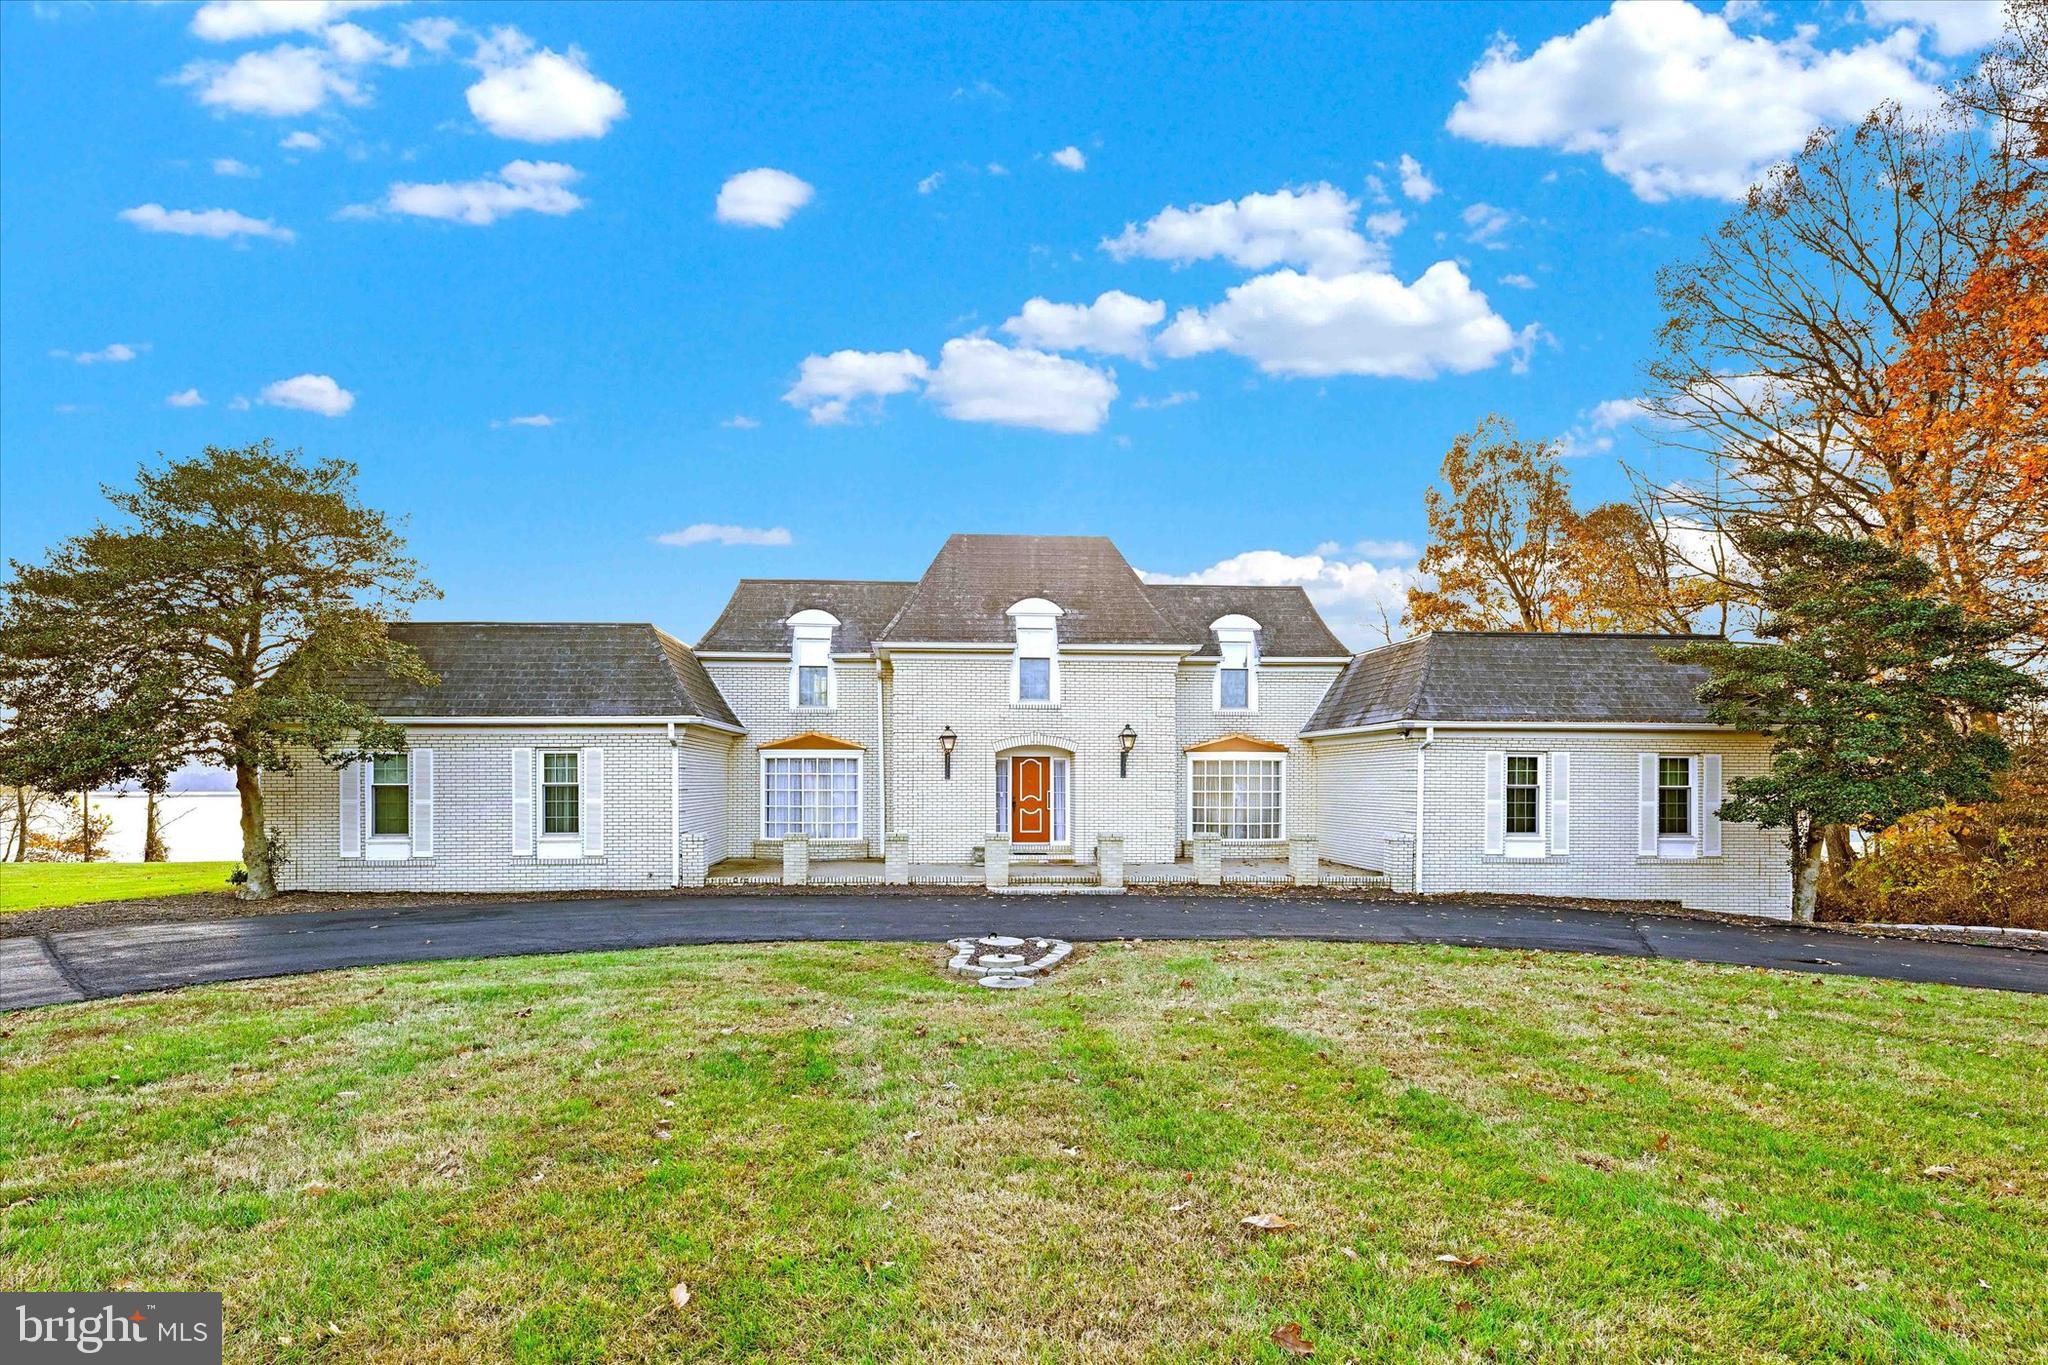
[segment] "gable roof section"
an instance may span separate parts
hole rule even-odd
[[[343,681],[345,692],[384,715],[421,718],[466,716],[703,718],[739,728],[732,710],[688,647],[647,623],[558,623],[399,622],[389,626],[391,638],[414,647],[441,682],[428,687],[375,670],[360,670]]]
[[[1261,656],[1346,658],[1351,652],[1335,637],[1303,589],[1298,586],[1253,586],[1145,583],[1144,593],[1175,630],[1174,638],[1197,643],[1196,658],[1215,658],[1217,654],[1211,623],[1227,614],[1242,614],[1259,622],[1258,652]]]
[[[949,538],[879,638],[888,642],[923,643],[949,642],[1006,643],[1014,638],[1013,624],[1004,613],[1015,603],[1033,597],[1047,598],[1064,610],[1057,627],[1061,644],[1183,643],[1182,634],[1163,617],[1120,552],[1107,538],[955,534]]]
[[[1572,633],[1440,632],[1356,655],[1303,728],[1306,733],[1395,722],[1652,724],[1711,725],[1697,692],[1709,676],[1702,667],[1669,663],[1657,651],[1703,636]]]
[[[899,581],[775,579],[742,579],[723,610],[696,646],[706,652],[789,653],[791,633],[785,621],[799,611],[815,608],[830,612],[842,622],[834,633],[833,650],[838,653],[865,653],[881,630],[902,606],[915,584]]]

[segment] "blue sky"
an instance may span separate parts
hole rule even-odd
[[[28,559],[100,515],[98,488],[151,457],[264,438],[359,463],[364,497],[398,514],[445,597],[419,614],[447,618],[651,620],[694,639],[739,576],[914,577],[950,530],[1107,534],[1150,573],[1305,583],[1352,644],[1373,644],[1422,540],[1421,495],[1452,436],[1497,409],[1531,435],[1568,438],[1581,502],[1622,492],[1621,456],[1673,472],[1626,419],[1658,322],[1652,275],[1718,222],[1755,170],[1887,95],[1920,100],[1997,30],[1996,3],[1242,6],[1229,8],[516,5],[282,6],[216,4],[1,6],[0,542]]]

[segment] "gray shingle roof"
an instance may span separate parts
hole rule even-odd
[[[1657,651],[1698,637],[1665,635],[1475,632],[1440,632],[1356,655],[1303,728],[1309,732],[1393,722],[1501,722],[1524,721],[1667,724],[1707,724],[1708,716],[1696,693],[1708,678],[1704,668],[1668,662]]]
[[[1161,615],[1133,570],[1109,539],[1094,537],[956,534],[950,537],[879,639],[894,642],[1005,642],[1014,638],[1014,626],[1004,613],[1017,602],[1035,596],[1052,601],[1066,612],[1057,625],[1062,643],[1173,643],[1182,635]]]
[[[902,606],[915,584],[901,581],[789,580],[742,579],[716,621],[696,644],[699,650],[788,653],[791,635],[785,621],[799,611],[815,608],[830,612],[842,622],[833,642],[837,652],[858,653],[867,651],[875,637]]]
[[[349,695],[391,716],[677,717],[691,714],[737,726],[732,710],[688,647],[649,624],[406,622],[390,625],[391,638],[414,647],[441,682],[429,688],[376,671],[355,673],[342,684]]]
[[[1258,651],[1262,656],[1343,658],[1351,652],[1332,633],[1302,588],[1295,586],[1256,586],[1169,584],[1145,584],[1145,593],[1175,630],[1175,639],[1200,642],[1196,657],[1216,657],[1212,622],[1227,614],[1243,614],[1259,622]]]

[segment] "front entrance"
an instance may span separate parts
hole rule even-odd
[[[1013,844],[1049,844],[1052,840],[1053,828],[1051,767],[1054,760],[1043,756],[1020,756],[1009,759],[1010,781],[1009,835]]]

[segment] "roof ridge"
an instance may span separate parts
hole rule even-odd
[[[822,584],[890,586],[915,586],[917,580],[815,577],[744,577],[734,580],[739,583],[774,584]]]

